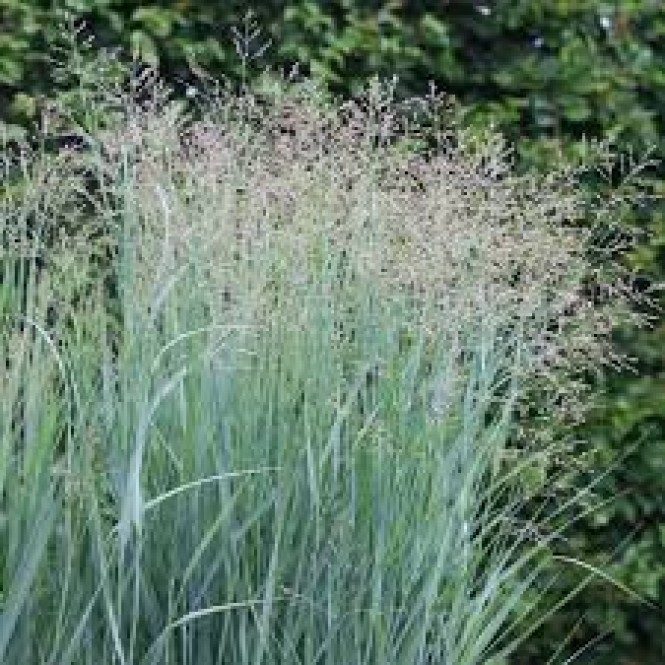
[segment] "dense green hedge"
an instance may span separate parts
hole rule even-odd
[[[302,70],[323,77],[337,94],[353,92],[371,75],[398,76],[401,93],[426,93],[430,81],[457,96],[468,110],[468,120],[481,125],[491,121],[515,143],[520,165],[541,167],[559,149],[574,155],[584,136],[611,138],[621,150],[654,148],[654,156],[665,157],[665,3],[658,0],[327,0],[257,1],[256,16],[264,31],[249,46],[251,73],[267,65],[288,67],[300,61]],[[619,337],[624,349],[637,357],[636,372],[604,377],[607,398],[582,434],[598,448],[597,465],[618,464],[599,491],[612,500],[577,527],[568,544],[572,553],[598,565],[662,607],[665,602],[665,327],[661,316],[650,331],[625,330]],[[97,44],[120,46],[156,63],[176,85],[184,86],[206,76],[241,76],[243,64],[236,51],[231,25],[242,25],[246,2],[185,0],[158,3],[106,0],[0,0],[0,116],[6,133],[16,132],[34,120],[53,86],[48,45],[60,41],[61,10],[68,9],[84,19]],[[599,634],[611,633],[585,650],[576,662],[653,665],[665,663],[664,614],[600,581],[593,584],[543,632],[534,636],[523,655],[523,663],[547,662],[547,655],[574,628],[569,653]],[[647,286],[665,281],[665,205],[656,199],[630,215],[625,221],[651,233],[629,259]],[[647,172],[648,184],[656,194],[665,194],[665,168],[658,166]],[[571,569],[567,583],[572,585],[581,576]]]

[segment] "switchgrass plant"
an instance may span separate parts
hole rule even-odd
[[[336,105],[314,83],[266,83],[261,92],[217,93],[192,116],[150,71],[80,89],[76,117],[65,106],[48,111],[36,142],[5,150],[0,219],[3,247],[0,293],[0,497],[0,662],[59,665],[394,664],[478,665],[497,661],[541,621],[524,599],[548,578],[552,548],[561,534],[558,519],[576,503],[575,495],[524,516],[528,470],[548,474],[551,456],[565,450],[546,436],[527,440],[523,412],[536,405],[551,419],[532,430],[544,435],[578,414],[579,376],[606,358],[604,339],[623,296],[615,289],[611,308],[584,290],[595,231],[573,167],[563,165],[542,177],[513,175],[505,145],[495,136],[478,137],[437,124],[440,97],[397,104],[389,86],[374,83],[362,99]]]

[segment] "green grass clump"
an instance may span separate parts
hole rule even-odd
[[[9,664],[174,664],[481,665],[511,646],[527,594],[545,578],[556,518],[573,505],[570,501],[524,522],[523,504],[532,493],[528,470],[546,473],[552,448],[525,439],[520,413],[537,399],[547,416],[562,424],[577,412],[579,373],[601,361],[609,313],[582,290],[594,230],[580,222],[586,211],[572,169],[564,167],[542,178],[512,175],[503,142],[436,128],[436,99],[398,105],[386,87],[373,85],[364,99],[335,106],[312,84],[281,85],[260,94],[218,95],[194,118],[153,76],[141,75],[123,86],[103,85],[86,94],[79,125],[62,108],[47,115],[37,147],[15,146],[6,152],[0,212],[3,246],[0,292],[0,546],[0,661]]]

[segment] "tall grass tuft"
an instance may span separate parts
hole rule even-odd
[[[260,91],[213,95],[198,113],[190,113],[149,70],[121,82],[79,87],[72,105],[49,110],[37,141],[5,149],[0,216],[3,249],[0,288],[0,603],[0,661],[7,664],[92,665],[293,665],[479,665],[500,660],[525,630],[529,593],[545,579],[559,527],[547,529],[574,504],[575,496],[524,521],[524,504],[533,492],[527,470],[548,474],[555,444],[546,436],[578,416],[581,376],[607,358],[607,333],[624,296],[617,284],[599,281],[612,302],[585,289],[599,228],[578,183],[579,169],[564,165],[543,176],[514,174],[502,139],[440,125],[441,97],[397,103],[389,85],[371,84],[363,98],[338,105],[312,83],[266,83]],[[532,408],[547,417],[527,430],[523,414]]]

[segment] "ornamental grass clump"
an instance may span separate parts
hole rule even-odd
[[[626,297],[619,283],[598,278],[594,295],[587,283],[601,211],[583,197],[577,168],[562,166],[543,176],[514,174],[502,139],[440,125],[451,109],[437,96],[398,104],[389,85],[372,84],[362,99],[336,105],[312,82],[266,83],[259,92],[217,93],[195,112],[187,110],[151,71],[126,80],[80,87],[72,99],[47,111],[38,141],[6,149],[0,213],[3,243],[1,292],[0,529],[0,662],[9,663],[156,665],[270,664],[477,665],[495,662],[541,620],[526,599],[548,576],[561,521],[578,499],[569,493],[558,505],[527,503],[537,490],[525,479],[535,467],[550,486],[551,437],[579,416],[581,376],[607,358],[607,334]],[[528,429],[523,414],[532,410],[549,418]]]

